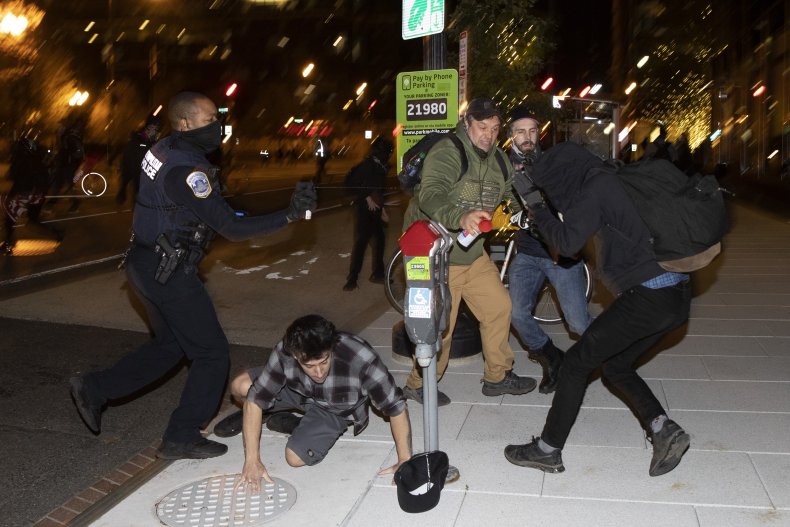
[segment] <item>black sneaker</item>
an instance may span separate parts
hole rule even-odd
[[[496,396],[509,394],[512,395],[520,395],[528,393],[534,390],[537,384],[534,378],[526,377],[519,377],[510,370],[506,374],[503,380],[497,383],[493,383],[483,380],[482,393],[487,396]]]
[[[216,436],[224,438],[235,436],[242,432],[243,424],[243,412],[240,410],[231,414],[223,419],[214,426],[213,432]]]
[[[179,459],[203,459],[221,456],[227,452],[228,447],[221,443],[203,438],[192,442],[183,443],[179,442],[164,441],[157,452],[157,458],[174,460]]]
[[[266,426],[269,430],[291,435],[301,421],[301,417],[288,412],[276,412],[268,416],[265,421]]]
[[[550,338],[545,345],[537,351],[528,353],[528,357],[531,361],[536,362],[542,366],[543,376],[538,388],[540,393],[547,394],[551,393],[555,390],[559,380],[559,373],[565,354],[554,345]]]
[[[84,376],[75,376],[70,379],[71,396],[81,418],[88,428],[95,434],[99,434],[101,430],[101,414],[103,403],[99,402],[96,397],[92,395]]]
[[[653,455],[650,466],[649,473],[650,476],[659,476],[667,473],[674,469],[679,463],[682,457],[690,445],[690,437],[678,424],[671,420],[667,420],[660,431],[656,433],[652,433],[649,439],[652,443],[653,447]]]
[[[508,445],[503,452],[507,460],[512,463],[519,466],[534,468],[550,473],[559,473],[565,471],[561,456],[561,450],[558,449],[550,453],[545,453],[538,445],[539,438],[533,437],[532,442],[522,445]]]
[[[349,279],[343,287],[343,291],[352,291],[358,288],[359,287],[357,282],[358,281]]]
[[[405,384],[402,390],[405,397],[409,399],[413,400],[423,405],[423,388],[414,389]],[[451,399],[444,393],[438,390],[437,391],[437,405],[441,407],[451,404]]]

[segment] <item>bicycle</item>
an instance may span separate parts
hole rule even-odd
[[[386,268],[385,279],[385,293],[389,302],[399,313],[403,314],[403,302],[406,291],[405,274],[403,270],[403,261],[401,249],[397,249]],[[537,300],[533,316],[538,322],[549,324],[555,324],[563,321],[562,315],[556,293],[550,282],[546,280]],[[496,238],[489,245],[489,256],[500,269],[500,279],[507,289],[507,270],[510,263],[515,254],[515,241],[511,238],[504,243],[497,243]],[[585,297],[589,303],[592,295],[592,275],[588,264],[584,261],[585,287]]]

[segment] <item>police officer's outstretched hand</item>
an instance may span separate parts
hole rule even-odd
[[[313,182],[301,181],[296,184],[286,216],[290,222],[305,218],[305,213],[308,211],[313,212],[317,206],[317,194]]]

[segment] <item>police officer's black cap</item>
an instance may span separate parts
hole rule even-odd
[[[495,102],[489,98],[483,97],[478,97],[469,102],[466,112],[467,117],[470,117],[476,120],[483,120],[497,116],[501,121],[502,117],[501,114]]]

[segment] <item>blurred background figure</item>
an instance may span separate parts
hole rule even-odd
[[[50,200],[54,204],[59,197],[70,193],[74,182],[74,176],[85,158],[85,149],[83,139],[86,122],[84,116],[77,116],[58,134],[58,147],[54,163],[54,170],[52,176],[51,194],[56,197]],[[79,201],[75,196],[72,200],[70,211],[75,211],[79,206]]]
[[[323,178],[326,174],[326,165],[330,157],[330,153],[328,141],[327,139],[318,138],[315,145],[314,154],[316,161],[316,173],[314,179],[315,186],[321,184]]]
[[[0,254],[11,255],[15,244],[14,229],[17,225],[21,216],[27,213],[28,222],[45,229],[59,242],[62,238],[62,232],[45,226],[40,222],[39,218],[44,201],[44,194],[47,188],[49,180],[49,174],[44,161],[44,151],[33,139],[23,136],[17,141],[12,152],[7,178],[12,181],[10,191],[0,199],[4,220],[4,240],[0,247]]]
[[[355,225],[355,233],[349,272],[346,283],[343,288],[344,291],[352,291],[358,287],[357,279],[362,268],[364,257],[368,245],[372,240],[372,273],[369,279],[372,283],[383,284],[385,275],[385,269],[383,260],[385,241],[385,224],[388,220],[384,204],[383,193],[389,168],[388,161],[393,149],[393,143],[385,138],[378,136],[371,145],[369,154],[361,163],[352,169],[359,172],[359,187],[354,191]]]
[[[120,205],[124,204],[127,198],[127,188],[131,181],[132,187],[132,203],[136,198],[140,185],[139,180],[142,161],[148,149],[157,141],[161,131],[161,118],[149,114],[143,127],[133,132],[122,153],[120,187],[116,197],[116,203]]]

